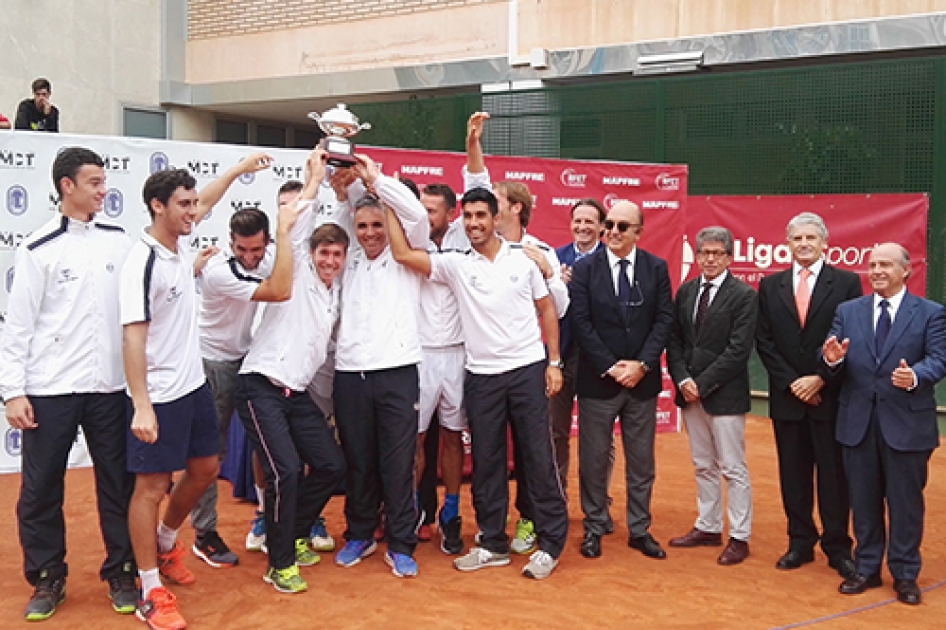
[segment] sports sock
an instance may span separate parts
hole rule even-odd
[[[146,601],[151,590],[162,586],[160,579],[158,567],[150,570],[139,570],[139,574],[141,583],[142,601]]]
[[[440,519],[442,523],[448,523],[459,515],[459,494],[445,494],[444,503],[440,513]]]
[[[264,514],[265,510],[265,488],[259,486],[255,486],[256,491],[258,500],[258,511]]]
[[[167,553],[173,549],[177,538],[178,530],[175,530],[168,527],[162,522],[160,522],[157,529],[157,535],[158,551],[161,553]]]

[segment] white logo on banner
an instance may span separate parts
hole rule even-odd
[[[110,188],[107,192],[103,204],[103,209],[105,214],[111,218],[116,218],[122,214],[123,210],[123,194],[118,188]]]
[[[435,166],[409,165],[403,165],[400,170],[401,175],[428,175],[442,177],[444,172],[443,167]]]
[[[618,195],[613,193],[609,193],[603,198],[603,202],[606,209],[610,210],[613,206],[619,202],[627,200],[622,198]]]
[[[574,168],[567,168],[562,171],[560,178],[562,184],[568,187],[584,188],[587,175],[576,172]]]
[[[679,202],[674,200],[644,200],[642,204],[643,209],[651,209],[656,210],[669,209],[674,210],[679,209]]]
[[[9,213],[15,216],[23,215],[28,209],[28,194],[25,188],[19,185],[13,185],[7,190],[6,199],[6,206]]]
[[[640,178],[624,177],[602,177],[602,184],[606,185],[625,186],[637,187],[641,186],[641,182]]]
[[[667,173],[660,173],[655,179],[655,185],[658,190],[675,191],[680,189],[680,177],[674,177]]]
[[[505,179],[512,181],[524,181],[545,182],[545,173],[537,172],[505,171]]]

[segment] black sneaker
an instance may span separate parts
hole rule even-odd
[[[43,570],[35,587],[34,592],[25,609],[25,619],[29,621],[39,621],[47,619],[55,613],[57,607],[64,602],[66,597],[65,582],[65,576],[50,578],[47,572]]]
[[[198,535],[192,548],[193,553],[198,557],[205,561],[208,565],[214,568],[232,567],[238,564],[238,558],[229,548],[216,531],[212,530],[201,535]]]
[[[118,575],[107,580],[109,588],[108,596],[111,600],[113,609],[120,614],[131,614],[135,613],[140,596],[140,592],[136,583],[135,576],[131,571],[131,567],[130,563],[126,563],[122,572]]]
[[[461,531],[462,527],[462,517],[458,516],[446,523],[440,522],[439,527],[441,535],[441,549],[445,554],[452,555],[457,555],[461,553],[464,548]]]

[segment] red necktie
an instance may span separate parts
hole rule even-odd
[[[798,312],[800,325],[803,327],[805,323],[810,302],[811,295],[808,280],[812,273],[809,268],[803,268],[800,272],[800,278],[798,287],[795,293],[795,299],[796,307]]]

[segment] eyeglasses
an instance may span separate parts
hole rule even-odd
[[[696,254],[705,258],[722,258],[729,255],[726,251],[722,250],[699,250]]]
[[[625,221],[620,221],[616,222],[607,218],[604,222],[604,226],[607,231],[611,231],[615,226],[618,228],[619,232],[623,233],[632,228],[639,228],[641,224],[636,224]]]
[[[627,302],[622,301],[620,305],[627,307],[639,307],[643,305],[644,301],[644,295],[637,280],[636,279],[631,288],[631,293]]]

